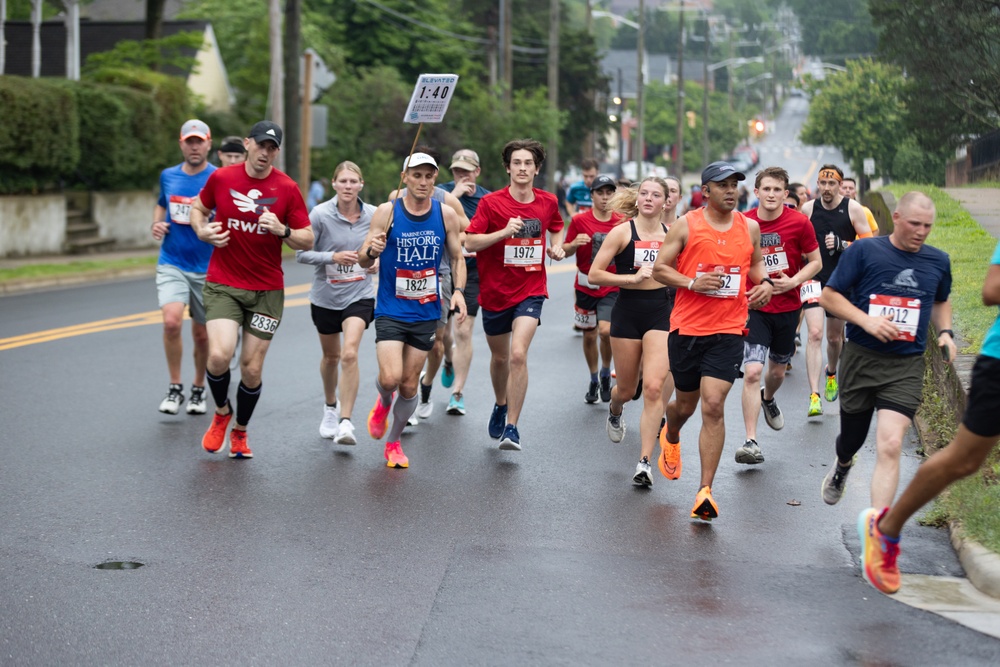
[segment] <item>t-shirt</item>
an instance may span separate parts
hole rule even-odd
[[[483,196],[490,193],[490,191],[477,184],[474,192],[470,195],[464,195],[458,198],[462,205],[466,215],[469,220],[473,218],[477,210],[479,203]],[[451,181],[438,186],[447,192],[453,193],[456,186],[455,181]]]
[[[157,204],[166,210],[166,220],[170,225],[169,232],[164,236],[159,255],[158,264],[174,266],[184,271],[195,273],[205,273],[214,247],[198,238],[190,224],[190,213],[191,203],[203,187],[210,176],[217,168],[210,163],[199,174],[187,175],[182,169],[183,163],[163,170],[160,176],[160,193]]]
[[[818,245],[813,226],[805,215],[782,205],[782,211],[778,218],[772,221],[760,221],[759,216],[759,209],[755,208],[745,214],[747,218],[758,221],[761,235],[761,251],[769,274],[776,274],[782,272],[788,277],[794,276],[806,264],[801,256],[817,249]],[[775,314],[795,311],[801,307],[799,288],[794,288],[784,293],[774,295],[766,306],[762,308],[762,312]]]
[[[501,240],[477,253],[480,281],[479,303],[485,310],[502,311],[512,307],[533,296],[548,297],[545,264],[546,232],[557,233],[562,230],[564,223],[559,211],[556,197],[548,192],[533,187],[534,200],[525,204],[514,199],[508,187],[484,196],[467,230],[467,234],[490,234],[506,227],[510,218],[520,217],[526,225],[515,238]]]
[[[949,297],[952,281],[949,255],[938,249],[924,244],[918,252],[905,252],[892,245],[890,235],[853,244],[845,250],[838,265],[826,285],[845,296],[851,303],[866,313],[890,315],[901,331],[910,332],[912,340],[898,340],[883,344],[855,324],[848,323],[846,331],[848,339],[867,348],[887,354],[908,355],[920,354],[924,352],[933,303],[946,301]]]
[[[585,234],[591,237],[591,243],[578,247],[575,254],[578,271],[575,282],[575,288],[583,293],[593,296],[602,297],[619,290],[617,286],[595,286],[590,284],[587,277],[592,265],[593,259],[599,251],[608,233],[623,220],[623,215],[613,212],[611,219],[603,222],[596,219],[592,209],[573,216],[566,233],[565,242],[571,242],[580,234]],[[614,273],[616,268],[612,263],[607,270]]]
[[[981,347],[981,354],[1000,359],[1000,309],[998,309],[998,316],[991,327],[988,331]],[[1000,265],[1000,244],[998,244],[991,260],[991,264]]]
[[[582,212],[593,207],[591,192],[588,186],[582,180],[570,186],[565,200],[575,206],[578,212]]]
[[[222,229],[230,231],[228,245],[214,250],[207,272],[206,281],[252,291],[281,290],[284,286],[281,258],[282,238],[258,226],[258,221],[265,208],[294,230],[308,227],[310,223],[304,200],[296,183],[284,173],[273,168],[265,179],[255,179],[247,175],[245,165],[239,164],[215,170],[200,194],[202,206],[216,210],[215,220],[222,223]]]

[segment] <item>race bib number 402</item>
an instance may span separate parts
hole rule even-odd
[[[510,238],[505,241],[504,250],[504,265],[520,267],[528,271],[538,271],[542,269],[543,263],[543,238]]]
[[[718,298],[737,298],[740,294],[742,278],[739,266],[716,266],[699,263],[696,272],[696,278],[700,277],[709,273],[722,273],[722,286],[711,292],[705,293],[706,296]]]
[[[920,316],[921,303],[919,299],[913,299],[902,297],[896,297],[870,294],[868,314],[873,317],[887,317],[899,330],[898,340],[915,342]]]
[[[351,282],[361,281],[365,279],[365,271],[357,264],[348,265],[336,264],[326,264],[325,269],[327,279],[330,284],[337,284]]]

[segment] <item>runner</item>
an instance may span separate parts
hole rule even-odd
[[[567,241],[562,246],[566,256],[576,255],[577,273],[575,281],[575,323],[583,332],[583,351],[590,374],[589,388],[584,398],[586,403],[609,402],[611,398],[611,370],[612,352],[610,339],[611,313],[618,296],[617,282],[602,286],[588,282],[588,275],[593,260],[609,233],[624,218],[621,214],[610,209],[609,205],[617,188],[613,178],[600,174],[591,183],[592,208],[573,217],[566,234]],[[598,353],[602,362],[598,373]]]
[[[845,176],[841,182],[840,187],[840,194],[855,201],[859,201],[857,195],[857,186],[856,179]],[[869,207],[862,205],[868,225],[873,236],[879,236],[879,228],[872,212]]]
[[[601,286],[618,286],[620,291],[611,314],[610,335],[618,383],[611,390],[607,430],[611,442],[621,442],[627,429],[622,417],[625,403],[637,395],[637,386],[642,383],[643,410],[640,419],[640,457],[632,479],[636,486],[650,487],[653,483],[650,460],[653,454],[663,414],[662,393],[665,379],[669,371],[667,347],[672,302],[667,289],[652,278],[653,264],[668,230],[661,220],[664,207],[668,201],[668,184],[661,177],[649,176],[636,187],[623,190],[612,199],[611,207],[629,219],[628,223],[618,225],[608,233],[595,258],[588,277],[591,284]],[[669,478],[676,479],[680,474],[680,465],[671,467]],[[614,271],[608,269],[613,261]]]
[[[502,152],[503,164],[510,177],[510,185],[482,198],[476,214],[467,230],[466,250],[477,253],[481,284],[479,301],[483,312],[483,326],[491,353],[490,373],[496,400],[488,425],[489,436],[500,441],[500,449],[520,451],[521,445],[517,425],[526,395],[528,383],[527,357],[529,345],[540,322],[542,306],[548,296],[543,252],[556,261],[563,259],[562,238],[563,223],[555,196],[532,186],[545,158],[544,148],[537,140],[523,139],[507,142]],[[545,232],[550,233],[550,246],[545,247]]]
[[[368,233],[375,207],[360,200],[359,195],[364,183],[361,169],[354,162],[344,161],[335,168],[331,184],[336,194],[331,200],[318,204],[309,214],[315,239],[313,249],[296,251],[296,262],[317,266],[310,294],[312,320],[318,331],[323,355],[320,368],[326,403],[319,431],[321,437],[334,439],[337,444],[353,445],[357,442],[351,418],[359,386],[358,351],[363,334],[373,319],[375,296],[372,275],[378,268],[362,269],[359,263],[359,251]]]
[[[897,564],[900,533],[907,519],[956,480],[970,475],[979,469],[1000,438],[1000,421],[995,417],[1000,411],[1000,315],[986,335],[974,366],[966,409],[954,439],[919,466],[916,474],[894,505],[880,509],[879,505],[860,512],[858,528],[861,539],[861,567],[864,579],[882,592],[891,594],[898,590],[901,583]],[[982,291],[983,304],[987,306],[1000,306],[1000,244],[995,249]]]
[[[376,351],[379,367],[376,388],[379,395],[368,417],[368,430],[372,438],[379,440],[388,432],[384,453],[388,467],[408,468],[409,462],[401,447],[399,436],[416,407],[419,376],[434,342],[442,307],[438,276],[443,253],[450,255],[454,287],[448,308],[457,312],[459,322],[467,315],[464,301],[465,265],[461,255],[461,218],[455,211],[432,198],[438,167],[434,157],[418,151],[404,161],[402,176],[407,195],[380,205],[374,214],[359,262],[364,269],[370,267],[385,253],[379,264],[379,285],[375,311]],[[387,428],[390,410],[393,415],[392,429]],[[393,405],[393,396],[398,389],[399,395]]]
[[[465,415],[464,389],[468,376],[473,354],[472,337],[474,324],[479,310],[478,302],[480,285],[478,267],[475,253],[470,253],[462,246],[465,258],[467,279],[465,293],[468,315],[462,322],[455,322],[452,326],[453,347],[445,341],[445,352],[451,349],[451,360],[445,355],[441,377],[442,385],[452,390],[447,409],[449,415]],[[457,196],[469,221],[474,217],[481,199],[490,192],[475,182],[481,174],[480,160],[477,153],[469,149],[461,149],[454,154],[450,168],[454,179],[440,187]]]
[[[156,272],[158,300],[163,320],[163,341],[169,376],[168,393],[159,406],[159,412],[176,415],[184,401],[181,367],[183,354],[182,328],[185,308],[190,311],[192,336],[194,347],[194,376],[186,412],[192,414],[206,414],[205,379],[208,339],[205,323],[205,309],[202,294],[212,246],[200,240],[191,226],[190,217],[191,203],[216,168],[207,159],[212,146],[210,128],[200,120],[192,119],[182,125],[179,142],[184,162],[164,170],[160,176],[160,194],[153,213],[152,238],[162,242]]]
[[[841,195],[839,189],[844,174],[837,165],[827,164],[820,169],[817,182],[820,198],[806,202],[801,211],[812,221],[820,249],[823,267],[815,277],[821,290],[830,278],[844,251],[854,239],[872,236],[861,205]],[[806,349],[806,365],[811,394],[807,415],[811,417],[824,414],[819,392],[819,375],[822,362],[822,345],[824,322],[826,318],[827,359],[825,397],[828,402],[837,400],[839,390],[836,373],[844,339],[844,321],[821,309],[817,298],[810,297],[804,303],[803,310],[808,329]]]
[[[247,160],[247,152],[245,147],[243,138],[236,136],[226,136],[217,152],[217,158],[221,167],[231,166],[235,164],[241,164]]]
[[[594,158],[584,158],[581,162],[582,180],[570,186],[567,192],[565,208],[570,217],[589,210],[593,205],[591,197],[593,180],[598,176],[599,163]]]
[[[769,302],[774,284],[767,275],[760,247],[760,230],[758,224],[736,211],[738,183],[746,177],[727,162],[715,162],[704,168],[701,177],[707,207],[687,213],[672,226],[658,255],[652,276],[661,283],[678,288],[671,320],[668,346],[670,366],[674,378],[676,399],[668,403],[665,442],[679,449],[681,429],[702,401],[702,427],[699,439],[701,462],[701,483],[691,513],[692,518],[710,520],[718,516],[718,508],[712,496],[711,487],[723,449],[725,437],[724,408],[727,395],[737,377],[742,359],[744,330],[749,308],[761,308]],[[660,455],[659,467],[665,475],[670,471],[669,464],[681,457],[665,448]],[[747,277],[757,284],[746,290]]]
[[[822,497],[830,506],[839,502],[856,455],[865,442],[873,414],[878,411],[876,434],[876,461],[871,484],[872,507],[889,507],[897,489],[902,442],[921,401],[928,327],[932,321],[939,334],[936,344],[944,349],[946,359],[954,359],[956,348],[951,334],[952,312],[949,296],[952,281],[949,255],[925,243],[935,219],[935,204],[921,192],[910,192],[901,197],[893,214],[893,233],[851,246],[824,289],[820,304],[835,316],[849,322],[842,366],[844,389],[840,402],[840,433],[836,442],[837,458],[822,483]]]
[[[745,443],[735,451],[736,463],[755,465],[765,461],[757,440],[757,424],[763,403],[765,422],[775,431],[784,427],[783,415],[775,400],[776,393],[782,384],[795,348],[795,339],[801,306],[800,287],[818,272],[822,265],[819,248],[812,225],[804,215],[783,205],[787,194],[788,173],[780,167],[769,167],[756,174],[754,190],[759,202],[758,208],[748,213],[746,217],[759,223],[761,251],[768,273],[774,284],[773,295],[766,307],[749,311],[748,336],[744,341],[742,407],[746,434]],[[763,388],[761,382],[765,358],[769,361]]]
[[[207,380],[217,407],[212,422],[202,441],[205,450],[214,454],[222,449],[233,412],[228,396],[231,374],[229,366],[241,326],[244,332],[240,365],[241,376],[236,399],[236,423],[230,434],[230,458],[251,458],[253,454],[247,443],[246,429],[260,395],[262,368],[271,340],[281,321],[284,302],[284,285],[281,257],[282,241],[295,250],[310,249],[313,244],[313,235],[303,199],[296,183],[272,165],[279,152],[283,133],[276,123],[265,120],[254,124],[245,142],[249,159],[244,164],[216,170],[192,205],[191,222],[199,238],[215,246],[208,269],[204,295],[209,343]],[[209,212],[216,209],[216,220],[209,223]]]

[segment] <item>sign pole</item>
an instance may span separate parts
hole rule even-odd
[[[422,122],[418,124],[418,128],[408,156],[406,160],[407,166],[414,152],[422,130],[423,123]],[[394,211],[395,207],[391,207],[386,229],[386,237],[390,233],[392,228]],[[398,199],[399,193],[403,186],[403,177],[401,171],[401,177],[398,185],[396,189],[397,197]],[[396,201],[394,199],[390,201]]]

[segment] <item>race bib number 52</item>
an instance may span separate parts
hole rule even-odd
[[[696,278],[709,273],[722,273],[722,286],[716,290],[704,294],[707,296],[718,298],[738,298],[740,291],[742,278],[739,266],[716,266],[699,263],[696,272]]]

